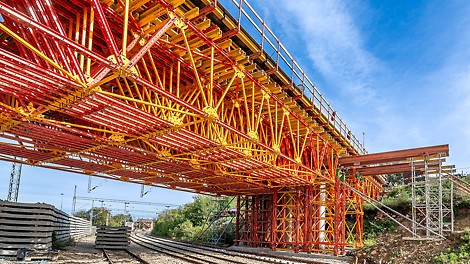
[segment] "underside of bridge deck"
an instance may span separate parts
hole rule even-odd
[[[377,197],[385,180],[382,174],[396,170],[405,171],[406,167],[367,168],[359,155],[366,151],[289,53],[246,1],[228,2],[224,8],[218,1],[202,0],[26,0],[22,1],[0,0],[0,7],[0,129],[0,159],[53,169],[143,184],[207,194],[239,196],[238,243],[308,251],[332,251],[343,254],[345,245],[362,246],[362,199],[344,186],[351,186],[370,197]],[[356,177],[357,171],[368,177]]]

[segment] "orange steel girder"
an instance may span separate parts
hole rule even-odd
[[[336,254],[343,254],[345,245],[362,245],[362,200],[346,190],[340,181],[347,182],[370,196],[376,197],[384,181],[382,176],[374,175],[359,183],[349,173],[344,180],[337,172],[339,157],[361,154],[363,147],[263,22],[260,33],[261,43],[256,43],[242,26],[240,17],[251,11],[255,20],[261,22],[250,6],[242,12],[242,4],[236,5],[240,16],[236,20],[216,1],[150,1],[66,0],[20,1],[6,0],[0,2],[0,13],[4,19],[0,26],[0,159],[53,169],[149,185],[208,194],[240,195],[237,238],[243,244],[310,252],[332,251]],[[355,215],[354,226],[348,227],[346,221],[347,215]],[[270,47],[269,42],[273,37],[279,45]],[[355,231],[356,243],[349,239]]]

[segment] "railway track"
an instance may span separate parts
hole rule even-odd
[[[110,250],[102,249],[103,253],[104,258],[105,257],[109,264],[125,263],[128,264],[150,264],[150,263],[141,258],[136,254],[127,249],[123,250]]]
[[[325,263],[301,259],[285,257],[274,257],[266,255],[258,255],[238,252],[196,245],[149,236],[144,236],[136,234],[131,237],[131,241],[139,245],[176,258],[193,263],[244,263],[264,263],[305,263],[312,264]]]

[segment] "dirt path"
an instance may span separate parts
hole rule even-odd
[[[442,252],[446,252],[459,247],[461,244],[460,240],[458,239],[463,230],[470,227],[470,210],[464,210],[459,212],[458,217],[456,217],[454,227],[455,233],[448,235],[446,240],[438,241],[408,241],[401,239],[404,237],[408,237],[411,235],[407,232],[399,229],[394,231],[379,234],[376,239],[376,244],[368,248],[363,248],[357,251],[356,255],[359,259],[358,263],[364,263],[364,258],[367,263],[391,263],[396,264],[400,263],[419,264],[432,263],[434,256],[438,255]]]

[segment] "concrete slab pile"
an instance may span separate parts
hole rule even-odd
[[[129,247],[130,243],[130,236],[131,228],[123,226],[119,227],[103,226],[98,226],[97,229],[96,235],[95,248],[106,249],[125,249]]]
[[[75,217],[70,216],[51,205],[40,203],[17,203],[0,201],[0,257],[7,257],[16,256],[19,249],[24,249],[38,251],[43,251],[48,250],[52,247],[53,233],[58,241],[65,241],[71,238],[75,238],[88,235],[91,230],[89,221]]]

